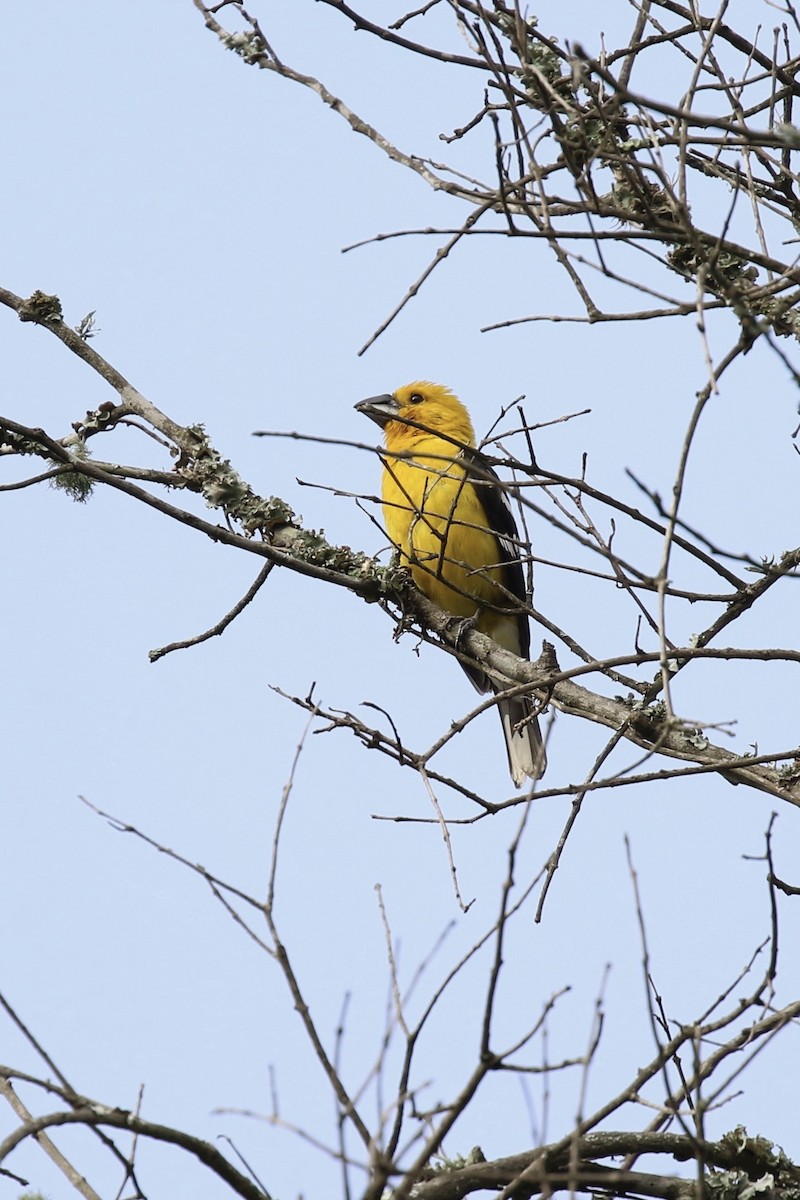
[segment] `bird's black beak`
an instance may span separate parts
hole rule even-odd
[[[400,407],[394,395],[386,394],[365,399],[359,402],[354,406],[357,411],[367,416],[375,422],[382,428],[399,415]]]

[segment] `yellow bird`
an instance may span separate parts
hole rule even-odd
[[[458,617],[474,618],[476,628],[516,655],[528,659],[530,642],[524,578],[519,556],[519,538],[514,518],[500,479],[475,448],[474,430],[466,408],[448,387],[418,380],[386,395],[369,398],[354,406],[384,429],[386,452],[382,483],[383,514],[386,530],[418,588],[443,609]],[[498,705],[506,742],[510,773],[517,787],[527,778],[539,779],[545,771],[546,757],[533,702],[527,694],[503,699],[502,694],[507,685],[473,664],[461,663],[477,691],[501,693]]]

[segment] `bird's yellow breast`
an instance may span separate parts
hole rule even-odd
[[[497,539],[487,527],[487,520],[478,492],[459,461],[452,458],[453,448],[449,443],[435,438],[418,439],[412,458],[387,459],[382,488],[383,511],[387,534],[400,552],[402,563],[410,568],[416,586],[443,609],[463,618],[478,615],[477,627],[498,640],[499,626],[506,623],[499,613],[482,609],[485,604],[508,609],[512,603],[502,587],[503,571]]]

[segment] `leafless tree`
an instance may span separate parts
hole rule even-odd
[[[588,794],[710,774],[768,795],[788,813],[800,803],[800,748],[773,744],[766,724],[753,751],[738,754],[722,746],[711,721],[681,717],[674,682],[698,668],[751,660],[771,679],[800,661],[799,648],[774,646],[765,621],[758,646],[738,636],[743,617],[759,613],[774,590],[795,587],[800,545],[773,557],[734,549],[735,513],[726,544],[684,518],[683,498],[693,447],[711,400],[752,350],[775,357],[790,390],[796,386],[800,300],[798,159],[800,128],[794,124],[800,26],[793,4],[762,6],[777,26],[767,35],[753,13],[730,24],[728,0],[706,16],[694,0],[631,0],[629,37],[594,57],[578,44],[563,44],[517,6],[504,0],[433,0],[386,23],[339,0],[319,0],[358,33],[367,56],[373,39],[389,45],[409,64],[421,58],[435,64],[445,85],[456,73],[471,83],[473,102],[458,129],[438,130],[446,163],[398,146],[273,44],[266,5],[192,2],[209,31],[248,65],[313,91],[332,112],[320,120],[344,120],[382,155],[458,201],[463,219],[452,227],[384,231],[371,240],[419,237],[437,244],[428,265],[366,344],[379,337],[445,260],[472,238],[533,239],[563,270],[575,302],[568,310],[497,316],[497,325],[532,322],[681,322],[704,346],[705,368],[666,499],[639,478],[640,508],[592,484],[589,471],[570,478],[547,469],[534,452],[536,429],[521,406],[509,407],[482,446],[489,462],[503,471],[525,526],[547,522],[564,546],[560,565],[581,583],[599,580],[622,612],[625,643],[603,657],[532,604],[529,613],[549,637],[536,663],[522,662],[418,595],[402,572],[302,527],[284,500],[258,496],[200,428],[178,425],[92,348],[90,318],[70,327],[55,296],[0,294],[3,305],[57,338],[108,384],[110,399],[62,434],[0,417],[0,449],[6,462],[38,459],[38,471],[2,485],[0,492],[53,482],[79,500],[100,484],[258,560],[258,575],[248,594],[212,630],[152,652],[154,659],[224,630],[278,567],[352,593],[353,602],[378,603],[395,623],[449,654],[478,661],[537,699],[560,722],[591,722],[609,731],[603,747],[579,784],[549,774],[535,795],[571,797],[570,817],[542,872],[518,880],[517,857],[532,793],[497,804],[437,767],[434,756],[465,729],[481,707],[422,750],[406,746],[395,729],[319,705],[314,695],[290,697],[315,722],[341,729],[423,781],[448,846],[453,797],[470,806],[469,824],[511,807],[519,810],[496,920],[410,1016],[408,995],[428,978],[430,962],[408,984],[398,977],[386,919],[392,1001],[375,1067],[357,1092],[346,1087],[336,1054],[315,1027],[273,904],[281,831],[276,831],[269,895],[260,900],[152,842],[202,879],[283,976],[340,1114],[327,1151],[341,1162],[343,1196],[450,1199],[485,1192],[514,1198],[562,1191],[681,1200],[713,1193],[748,1200],[759,1191],[790,1198],[800,1189],[800,1169],[768,1142],[738,1130],[715,1142],[706,1136],[706,1113],[724,1100],[761,1047],[797,1030],[800,1000],[777,993],[779,907],[795,902],[800,889],[774,872],[770,826],[763,860],[772,917],[761,947],[695,1020],[675,1026],[661,1003],[650,973],[642,905],[642,962],[654,1043],[653,1058],[558,1141],[522,1147],[515,1156],[487,1162],[479,1149],[460,1160],[441,1160],[443,1143],[491,1074],[511,1071],[522,1078],[591,1069],[602,1018],[581,1055],[542,1064],[532,1054],[560,994],[503,1041],[493,1021],[511,923],[532,908],[538,921],[570,835]],[[42,1077],[3,1066],[0,1085],[19,1122],[0,1148],[0,1162],[26,1137],[59,1158],[48,1133],[68,1122],[91,1127],[119,1160],[132,1195],[137,1195],[135,1139],[165,1140],[197,1158],[238,1196],[264,1198],[270,1193],[249,1169],[203,1141],[79,1093],[6,1001],[6,1011],[44,1058]],[[479,955],[486,956],[480,1037],[458,1093],[428,1112],[417,1091],[421,1034],[444,994]],[[123,426],[139,428],[161,460],[122,465],[89,452]],[[704,615],[689,645],[672,633],[689,610]],[[96,1193],[65,1160],[63,1169],[82,1196]],[[636,748],[624,767],[609,765],[614,751]],[[725,344],[713,353],[706,335],[710,320]],[[133,1152],[119,1149],[119,1130],[135,1134]],[[39,1093],[36,1117],[16,1093]],[[383,1100],[377,1121],[365,1115],[376,1094]],[[108,817],[138,839],[148,835]],[[493,152],[480,157],[489,130]]]

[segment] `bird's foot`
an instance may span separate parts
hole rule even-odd
[[[461,641],[465,635],[477,627],[478,613],[475,613],[473,616],[460,618],[453,617],[448,627],[453,631],[455,648],[459,650]]]

